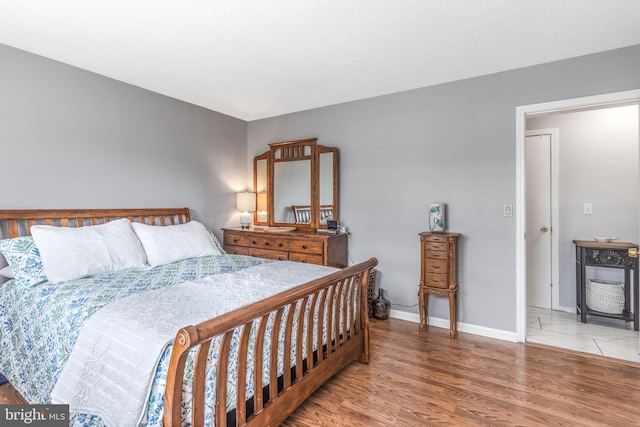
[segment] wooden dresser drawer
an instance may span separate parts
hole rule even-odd
[[[448,261],[449,257],[449,253],[448,252],[438,251],[426,251],[425,253],[425,257],[426,259],[430,259],[443,260]]]
[[[448,241],[448,236],[443,234],[432,234],[428,235],[425,235],[423,239],[427,242],[436,242],[447,243]]]
[[[307,263],[323,265],[323,259],[322,255],[315,255],[303,253],[289,252],[289,260],[292,261]]]
[[[249,248],[244,246],[237,246],[224,244],[224,249],[228,254],[243,255],[249,255]]]
[[[248,249],[248,254],[252,256],[269,259],[284,261],[289,259],[288,252],[284,251],[273,250],[265,249]]]
[[[425,249],[428,251],[438,251],[445,252],[445,254],[448,250],[448,245],[445,241],[444,243],[438,242],[432,242],[428,241],[426,242],[425,243]]]
[[[272,239],[274,240],[274,244],[273,248],[277,250],[284,251],[288,251],[289,249],[289,239],[279,237]]]
[[[224,245],[244,246],[246,247],[250,246],[251,236],[241,233],[233,233],[225,232],[223,241]]]
[[[270,249],[281,250],[287,251],[289,248],[289,241],[287,238],[267,236],[258,236],[244,232],[240,232],[236,233],[232,232],[225,232],[224,237],[224,245],[233,246],[239,246]]]
[[[259,238],[251,239],[251,246],[256,248],[269,249],[280,251],[289,251],[289,240],[287,239],[267,237],[261,237]]]
[[[261,236],[254,236],[249,239],[249,246],[253,248],[264,248],[268,249],[274,247],[274,242],[272,238]]]
[[[427,273],[446,274],[448,273],[449,264],[447,260],[429,259],[428,257],[425,261],[425,270]]]
[[[425,274],[425,286],[433,287],[438,288],[449,288],[449,279],[447,274]]]
[[[289,251],[307,254],[315,254],[322,255],[323,251],[323,246],[322,242],[317,241],[313,241],[301,240],[289,239]]]

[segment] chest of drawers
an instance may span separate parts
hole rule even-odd
[[[421,268],[419,294],[420,318],[420,330],[428,324],[428,302],[429,294],[440,296],[448,296],[450,309],[450,332],[451,338],[455,338],[456,330],[456,292],[458,288],[456,273],[457,260],[456,259],[458,233],[441,233],[424,232],[419,234],[420,242]]]
[[[279,260],[286,260],[330,266],[341,268],[348,266],[348,235],[344,233],[338,234],[332,234],[309,232],[270,232],[266,229],[253,229],[247,230],[231,228],[227,228],[223,230],[224,235],[223,239],[225,252],[232,254],[246,255]]]

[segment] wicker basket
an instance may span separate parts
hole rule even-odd
[[[624,288],[624,284],[620,282],[600,280],[587,280],[586,287],[586,304],[589,309],[603,313],[614,314],[622,314],[624,309],[625,301]]]

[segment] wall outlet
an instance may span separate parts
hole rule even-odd
[[[592,204],[590,203],[584,203],[584,215],[592,215]]]
[[[513,209],[511,204],[505,204],[503,208],[503,216],[506,217],[512,217],[513,215]]]

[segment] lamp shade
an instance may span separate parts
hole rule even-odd
[[[240,211],[251,212],[256,210],[256,197],[255,193],[251,192],[243,192],[241,193],[237,193],[237,209]]]

